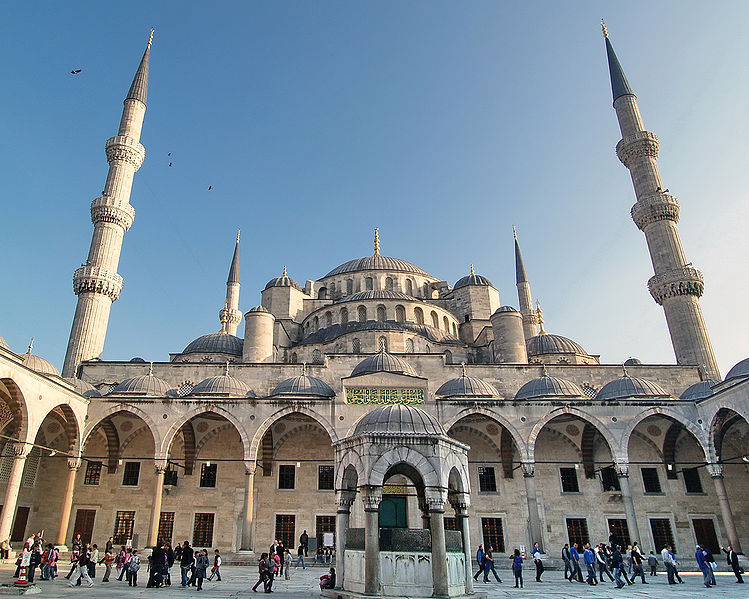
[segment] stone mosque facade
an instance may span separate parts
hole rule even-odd
[[[278,538],[294,549],[303,530],[314,545],[344,546],[347,528],[420,529],[438,526],[459,531],[470,548],[481,542],[502,554],[537,541],[555,557],[563,543],[607,540],[611,531],[623,545],[637,540],[647,552],[668,543],[687,556],[698,542],[714,549],[729,543],[738,550],[749,535],[749,357],[720,377],[700,307],[703,275],[688,263],[677,230],[680,205],[663,183],[656,163],[660,141],[644,127],[636,98],[605,35],[615,113],[622,133],[616,153],[631,174],[636,197],[631,216],[646,238],[655,272],[648,286],[655,301],[664,308],[677,364],[607,364],[572,339],[546,331],[540,306],[533,304],[530,280],[516,236],[514,248],[518,300],[515,308],[501,302],[499,290],[473,269],[453,285],[407,261],[381,255],[377,229],[372,254],[349,261],[302,285],[284,271],[265,285],[258,307],[241,307],[239,234],[230,263],[225,305],[219,312],[220,330],[200,337],[160,362],[101,360],[110,309],[124,283],[116,269],[125,234],[135,217],[129,198],[134,177],[146,154],[139,140],[146,110],[150,40],[126,98],[118,133],[105,142],[109,170],[103,194],[92,201],[93,236],[86,264],[74,272],[73,285],[78,301],[62,373],[31,350],[16,354],[0,339],[0,415],[2,426],[0,539],[19,541],[38,529],[62,546],[77,532],[101,545],[109,536],[142,548],[164,540],[218,548],[235,559],[250,558]],[[350,458],[351,439],[367,439],[378,433],[399,439],[404,457],[414,434],[425,452],[435,437],[433,455],[379,471],[371,442],[359,443],[366,458]],[[449,459],[451,446],[467,449],[467,461],[455,461],[460,483],[430,482],[419,467]],[[399,407],[384,419],[371,415],[384,407]]]

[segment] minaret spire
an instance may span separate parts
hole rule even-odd
[[[537,334],[536,330],[536,326],[538,322],[536,311],[534,310],[530,284],[528,279],[518,241],[516,228],[513,227],[515,254],[516,276],[516,284],[518,292],[519,307],[523,318],[523,328],[526,341]]]
[[[237,232],[235,246],[227,281],[226,299],[224,307],[219,314],[222,325],[222,330],[232,335],[236,335],[238,326],[242,319],[242,314],[239,309],[240,276],[239,261],[239,247],[240,231],[238,228]]]
[[[95,228],[86,262],[74,272],[73,288],[78,300],[62,372],[65,377],[76,376],[80,362],[99,357],[103,350],[111,305],[119,296],[123,285],[123,279],[117,272],[124,234],[133,223],[135,212],[129,202],[135,173],[141,166],[145,157],[145,149],[139,142],[146,109],[146,104],[150,51],[153,35],[151,31],[146,49],[125,100],[118,134],[107,140],[105,147],[109,168],[107,179],[101,196],[94,199],[91,205],[91,218]]]
[[[678,200],[665,189],[657,164],[659,143],[655,134],[645,130],[636,97],[630,87],[608,37],[608,32],[604,29],[605,42],[615,109],[622,137],[616,148],[619,159],[630,171],[637,200],[631,210],[633,221],[645,235],[655,273],[647,284],[655,302],[663,306],[678,364],[702,366],[710,379],[721,380],[699,301],[704,289],[703,275],[687,261],[680,239],[677,227],[680,210]]]

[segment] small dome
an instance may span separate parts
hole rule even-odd
[[[143,375],[130,378],[118,384],[108,395],[136,395],[150,397],[160,397],[167,396],[170,388],[167,382],[149,373],[148,375]]]
[[[494,313],[495,314],[499,313],[512,312],[519,312],[514,307],[510,306],[501,306],[501,307],[497,309]]]
[[[733,379],[740,378],[749,377],[749,357],[737,363],[734,367],[732,367],[729,371],[724,380],[724,381],[728,381]]]
[[[439,387],[436,393],[437,396],[446,398],[455,397],[500,397],[494,386],[480,378],[467,376],[464,374],[463,376],[449,380]]]
[[[9,346],[2,336],[0,336],[0,348],[10,350],[10,348]]]
[[[253,312],[270,313],[267,309],[260,305],[250,308],[249,312]]]
[[[218,332],[202,336],[193,341],[183,350],[182,354],[203,353],[220,353],[238,356],[242,356],[243,340],[231,334]]]
[[[720,383],[712,379],[708,379],[694,384],[689,387],[680,395],[680,399],[689,400],[696,400],[703,399],[712,395],[713,394],[712,387]]]
[[[353,272],[372,270],[382,270],[411,273],[418,274],[424,276],[431,277],[430,274],[418,267],[406,261],[400,259],[383,256],[379,254],[373,255],[351,260],[337,267],[332,270],[322,278]]]
[[[129,362],[132,363],[146,363],[146,360],[141,357],[132,357]]]
[[[415,301],[421,301],[414,297],[398,291],[390,290],[366,290],[338,299],[335,303],[375,300],[392,300]]]
[[[321,397],[334,397],[335,393],[329,385],[317,378],[304,375],[300,375],[285,380],[278,384],[272,392],[270,396],[289,395],[297,395]]]
[[[60,373],[55,366],[45,359],[39,356],[37,356],[31,353],[31,348],[30,346],[27,353],[20,356],[25,366],[38,373],[45,375],[60,376]]]
[[[572,382],[558,377],[543,375],[526,383],[519,389],[514,398],[516,400],[524,400],[543,397],[585,397],[579,386]]]
[[[528,357],[549,354],[566,354],[571,353],[581,355],[588,355],[584,348],[577,343],[563,336],[552,334],[541,334],[526,340]]]
[[[398,357],[383,351],[378,352],[378,353],[368,357],[359,363],[352,371],[351,376],[355,376],[379,372],[384,372],[400,374],[417,377],[418,375],[412,366],[404,360]]]
[[[255,397],[255,393],[242,381],[225,373],[224,375],[209,377],[198,383],[192,390],[190,395],[208,395],[238,397]]]
[[[624,363],[625,366],[631,366],[640,365],[642,364],[641,360],[640,360],[636,358],[630,357]]]
[[[63,380],[70,383],[74,386],[76,392],[83,396],[90,397],[101,397],[102,395],[94,386],[89,383],[78,378],[68,377]]]
[[[400,404],[379,407],[365,415],[356,425],[354,435],[359,434],[374,433],[438,435],[446,435],[445,430],[437,420],[423,410],[411,406]]]
[[[485,277],[476,274],[472,272],[468,275],[463,277],[456,282],[453,288],[455,290],[465,287],[470,286],[486,286],[493,287],[492,283]]]
[[[292,287],[298,290],[302,291],[301,286],[294,279],[290,278],[287,274],[286,267],[284,266],[282,275],[278,277],[271,279],[266,285],[264,290],[275,287]]]
[[[608,400],[632,397],[669,397],[669,394],[659,385],[645,379],[625,375],[606,384],[602,387],[595,397],[596,400]]]

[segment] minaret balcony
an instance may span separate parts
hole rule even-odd
[[[119,200],[110,196],[103,196],[93,199],[91,206],[91,219],[94,224],[101,222],[111,223],[119,225],[126,232],[133,223],[135,215],[135,209],[128,203],[123,203]]]
[[[673,196],[667,193],[661,192],[656,192],[645,196],[638,200],[631,208],[631,215],[635,223],[640,230],[644,231],[647,226],[655,222],[666,220],[672,221],[676,223],[679,219],[680,208],[678,200]]]
[[[123,162],[131,165],[136,172],[143,163],[146,153],[144,146],[134,139],[128,136],[118,135],[108,139],[105,146],[107,159],[110,164],[114,162]]]
[[[76,295],[88,292],[102,294],[108,296],[112,301],[116,301],[123,287],[123,278],[117,273],[109,272],[97,266],[88,265],[79,268],[75,271],[73,279],[73,288]]]
[[[627,136],[619,141],[616,147],[617,156],[626,167],[630,168],[634,161],[641,157],[656,158],[659,150],[659,141],[654,133],[647,131],[639,131],[634,134]]]
[[[648,288],[653,298],[659,305],[663,305],[664,300],[673,297],[688,295],[700,297],[704,290],[704,281],[702,273],[698,270],[689,266],[676,268],[652,277],[648,282]]]

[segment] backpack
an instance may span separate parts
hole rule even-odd
[[[131,572],[136,572],[139,570],[140,566],[140,559],[137,555],[132,557],[130,563],[130,568],[129,568]]]

